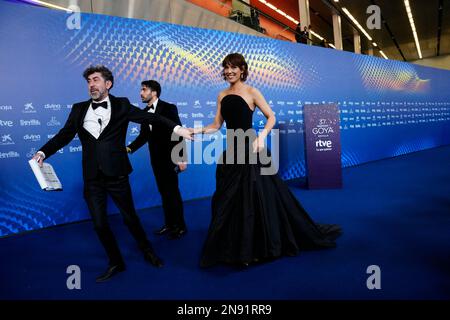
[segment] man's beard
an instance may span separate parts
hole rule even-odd
[[[90,97],[94,100],[98,100],[102,97],[103,97],[104,92],[98,91],[92,91],[94,92],[90,92]]]

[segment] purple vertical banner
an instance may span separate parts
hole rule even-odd
[[[312,189],[331,188],[342,188],[341,153],[340,128],[340,119],[337,105],[333,104],[308,104],[304,105],[303,116],[304,114],[305,143],[305,152],[308,188]]]

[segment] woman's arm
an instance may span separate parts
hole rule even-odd
[[[266,124],[264,128],[260,133],[259,136],[263,138],[263,139],[267,137],[267,136],[274,126],[276,122],[276,118],[274,113],[259,90],[255,88],[251,88],[251,92],[254,102],[254,104],[259,108],[266,118],[267,120]]]
[[[253,152],[261,151],[264,147],[264,141],[267,136],[274,126],[276,122],[276,118],[274,113],[259,90],[255,88],[251,88],[250,90],[254,103],[263,113],[267,120],[264,129],[259,133],[258,138],[254,141],[253,146]]]
[[[221,114],[221,101],[223,97],[223,93],[220,93],[217,99],[217,109],[215,117],[213,122],[210,124],[206,126],[199,128],[194,128],[194,134],[199,133],[207,134],[216,132],[217,131],[222,127],[224,120]]]

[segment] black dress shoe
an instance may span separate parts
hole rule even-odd
[[[177,227],[179,228],[174,228],[169,234],[169,239],[174,240],[174,239],[178,239],[180,238],[187,233],[187,229],[185,228],[181,228]]]
[[[171,228],[165,225],[160,228],[160,229],[155,231],[154,234],[157,235],[163,235],[171,231]]]
[[[108,280],[115,275],[121,272],[125,271],[125,269],[126,269],[124,264],[118,264],[120,265],[115,265],[109,266],[107,270],[101,275],[96,278],[96,282],[98,283],[107,281]]]
[[[153,266],[158,267],[158,268],[163,266],[163,262],[155,253],[152,249],[148,249],[144,251],[144,257],[146,261],[150,262]]]

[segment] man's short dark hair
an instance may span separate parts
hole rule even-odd
[[[110,89],[109,90],[113,87],[114,82],[114,78],[112,73],[108,68],[103,65],[90,65],[83,73],[83,77],[87,80],[90,75],[97,72],[100,73],[105,81],[111,81],[112,84]]]
[[[144,86],[148,88],[153,91],[156,91],[158,99],[160,97],[161,91],[161,87],[159,83],[157,81],[153,80],[146,80],[141,82],[141,86]]]

